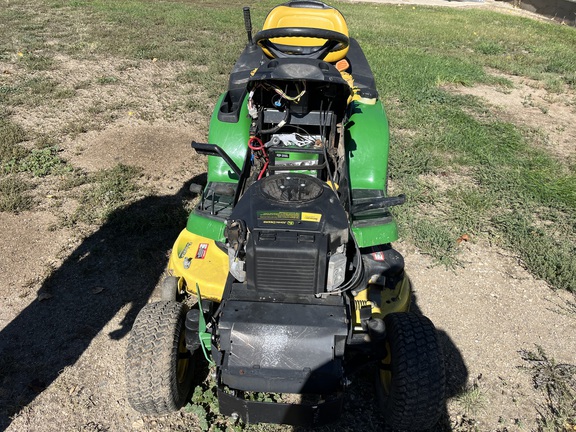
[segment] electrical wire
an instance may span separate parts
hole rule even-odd
[[[263,167],[260,172],[257,179],[260,180],[264,175],[268,167],[269,163],[269,158],[266,151],[265,145],[260,138],[254,136],[250,136],[248,143],[248,147],[254,152],[258,152],[258,151],[262,152],[262,156],[255,155],[256,158],[264,158],[264,163]],[[252,144],[256,141],[256,145]]]
[[[330,111],[332,101],[329,102],[327,111],[324,113],[322,110],[323,105],[323,101],[321,101],[320,106],[320,131],[321,137],[324,141],[326,132],[328,114]],[[327,173],[328,171],[328,176],[330,180],[330,186],[332,190],[336,193],[334,176],[333,175],[330,168],[330,162],[329,157],[326,146],[326,142],[324,142],[323,148],[323,152],[326,163]]]
[[[269,83],[264,83],[262,84],[265,89],[274,91],[284,99],[294,102],[299,103],[301,98],[306,92],[306,83],[307,82],[303,81],[303,89],[301,92],[298,83],[295,83],[296,91],[299,92],[296,96],[290,96],[284,91],[277,86]],[[286,90],[287,92],[287,87]]]
[[[355,247],[355,257],[358,261],[351,279],[347,283],[336,290],[330,291],[322,294],[326,295],[341,294],[345,292],[350,289],[354,288],[363,276],[364,272],[363,264],[359,247],[356,239],[351,229],[349,231]]]
[[[260,134],[268,134],[277,132],[280,129],[288,122],[289,115],[289,111],[290,110],[286,109],[284,119],[280,121],[277,125],[269,129],[261,130],[260,129]]]

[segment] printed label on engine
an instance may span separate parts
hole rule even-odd
[[[279,211],[273,212],[265,211],[261,211],[256,213],[259,220],[266,224],[284,224],[286,221],[293,222],[289,224],[292,225],[294,221],[313,222],[317,223],[321,221],[322,215],[318,213],[298,212],[293,212]]]
[[[257,214],[258,219],[265,220],[300,220],[300,212],[293,212],[279,211],[275,212],[263,211],[259,211]]]

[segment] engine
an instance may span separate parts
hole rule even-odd
[[[328,184],[312,176],[295,173],[283,173],[269,176],[253,184],[244,194],[234,209],[227,224],[226,235],[228,239],[229,268],[233,276],[240,282],[246,282],[247,288],[263,295],[314,295],[335,290],[345,281],[347,257],[346,248],[349,238],[347,216],[336,194]]]

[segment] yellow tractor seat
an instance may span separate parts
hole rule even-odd
[[[318,1],[291,1],[291,2],[275,7],[268,15],[263,26],[263,32],[278,30],[280,35],[284,29],[295,36],[270,37],[269,41],[276,46],[286,47],[286,51],[298,54],[298,48],[303,49],[304,53],[308,49],[320,48],[334,37],[338,42],[322,60],[332,63],[336,62],[344,58],[348,51],[348,38],[349,34],[347,25],[343,16],[338,10]],[[278,56],[264,44],[259,43],[266,55],[273,58]],[[325,36],[325,38],[309,36],[315,32],[311,29],[317,29],[315,36]],[[301,37],[297,30],[301,30]]]

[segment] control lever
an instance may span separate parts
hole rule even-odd
[[[249,7],[243,7],[245,29],[247,33],[248,42],[248,46],[252,47],[255,45],[253,40],[252,33],[252,27],[250,9]]]

